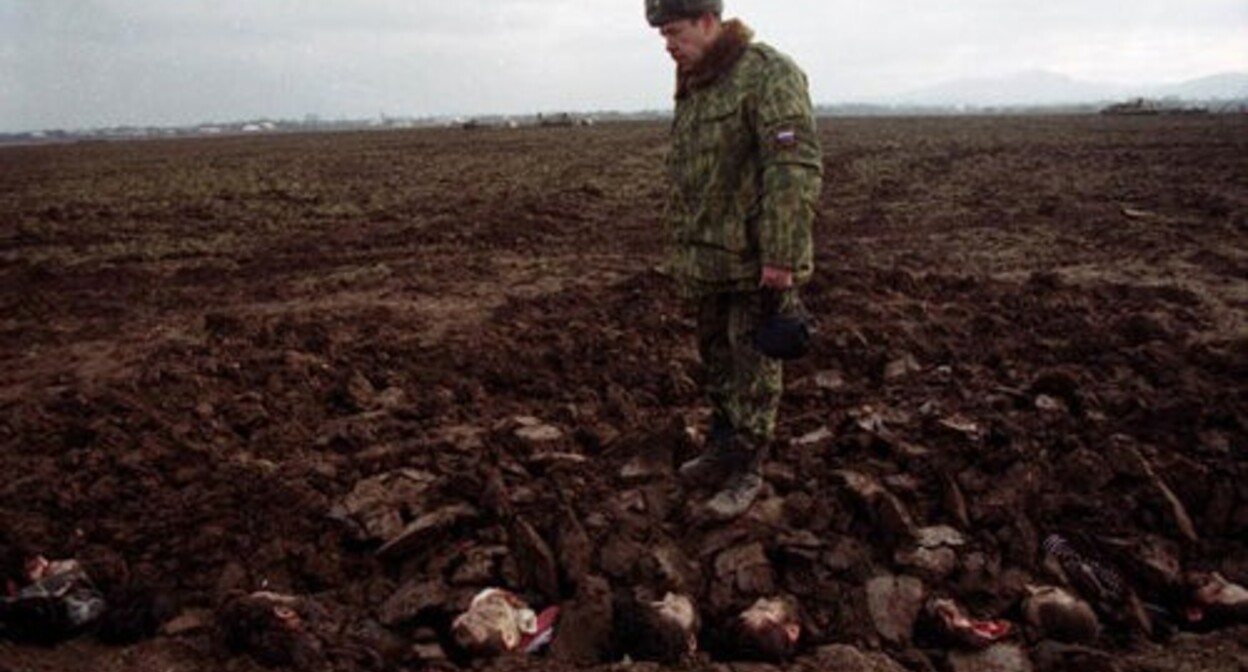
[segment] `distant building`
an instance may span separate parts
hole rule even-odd
[[[545,127],[561,127],[584,126],[593,126],[596,122],[595,118],[588,116],[576,116],[566,112],[553,115],[544,115],[539,113],[537,116],[537,125]]]

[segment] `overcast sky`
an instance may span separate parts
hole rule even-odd
[[[335,118],[656,109],[670,108],[672,68],[654,31],[644,22],[641,0],[0,0],[0,131],[135,125],[181,125],[213,120]],[[868,101],[954,79],[1002,76],[1025,70],[1046,70],[1089,81],[1124,84],[1167,83],[1228,71],[1248,71],[1248,0],[726,0],[726,15],[744,18],[761,38],[793,56],[809,74],[816,103]]]

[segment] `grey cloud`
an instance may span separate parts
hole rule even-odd
[[[514,113],[568,109],[638,109],[670,106],[672,68],[654,31],[643,23],[641,0],[492,0],[483,3],[435,0],[0,0],[0,130],[115,124],[182,124],[201,120],[257,117],[342,116]],[[961,0],[955,3],[888,0],[867,3],[845,0],[727,0],[728,14],[745,17],[761,37],[793,55],[811,76],[813,94],[820,101],[852,100],[893,93],[947,79],[1026,69],[1061,69],[1070,74],[1102,73],[1121,78],[1209,74],[1207,68],[1248,70],[1248,52],[1234,36],[1248,32],[1248,4],[1238,0],[1140,0],[1124,6],[1116,0],[1051,0],[1045,3],[1020,3],[1015,0]]]

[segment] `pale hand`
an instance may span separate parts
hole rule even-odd
[[[794,282],[792,271],[786,268],[773,266],[763,266],[760,285],[767,288],[776,289],[787,289],[793,287]]]

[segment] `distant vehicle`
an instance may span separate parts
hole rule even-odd
[[[1186,107],[1179,101],[1154,101],[1143,98],[1137,98],[1130,101],[1107,106],[1101,110],[1101,114],[1108,115],[1138,116],[1145,115],[1199,115],[1208,114],[1208,109],[1203,107]]]
[[[1143,98],[1137,98],[1131,101],[1109,105],[1101,110],[1101,114],[1106,115],[1156,115],[1161,113],[1160,107],[1155,102],[1147,100]]]
[[[568,127],[576,125],[576,121],[571,114],[565,112],[551,116],[547,116],[539,113],[537,120],[538,125],[544,127]]]

